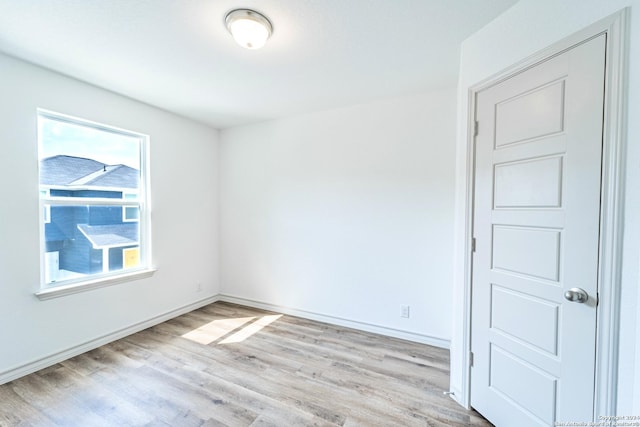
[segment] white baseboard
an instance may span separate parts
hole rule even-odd
[[[328,315],[271,304],[249,299],[234,296],[226,294],[218,294],[218,300],[276,312],[335,325],[342,326],[373,333],[407,340],[446,349],[450,349],[450,341],[445,339],[387,327]]]
[[[33,361],[0,373],[0,385],[37,371],[78,355],[125,337],[176,317],[217,301],[219,300],[218,295],[215,295],[178,308],[108,334],[94,339],[87,342]]]

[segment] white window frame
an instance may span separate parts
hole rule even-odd
[[[140,178],[138,191],[135,199],[126,200],[124,193],[121,199],[105,198],[86,198],[52,197],[48,188],[40,188],[40,204],[41,212],[47,212],[40,215],[40,284],[39,289],[35,294],[39,299],[44,300],[94,289],[119,283],[151,276],[156,270],[152,267],[151,242],[149,171],[149,136],[139,133],[92,121],[43,109],[37,109],[38,124],[42,118],[74,124],[125,136],[138,138],[140,142]],[[45,224],[51,220],[50,210],[51,206],[122,206],[124,223],[124,212],[126,207],[138,207],[140,217],[135,221],[139,223],[139,234],[138,245],[140,253],[140,266],[136,268],[126,269],[110,272],[104,272],[87,275],[80,278],[58,281],[54,284],[46,283],[45,271],[46,267],[45,260],[46,255]],[[40,150],[42,132],[38,128],[38,150]]]

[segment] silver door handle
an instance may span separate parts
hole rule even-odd
[[[589,297],[587,293],[583,289],[579,288],[572,288],[567,291],[564,294],[565,299],[572,302],[583,303],[587,301]]]

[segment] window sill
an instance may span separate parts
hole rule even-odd
[[[41,300],[47,300],[100,288],[120,283],[151,277],[158,270],[154,269],[148,269],[144,270],[95,279],[76,283],[42,289],[34,294]]]

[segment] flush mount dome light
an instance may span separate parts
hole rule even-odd
[[[263,15],[255,11],[247,9],[237,9],[231,11],[226,15],[225,20],[227,28],[232,35],[235,41],[241,46],[250,49],[258,49],[264,46],[266,42],[272,33],[272,26],[269,20]]]

